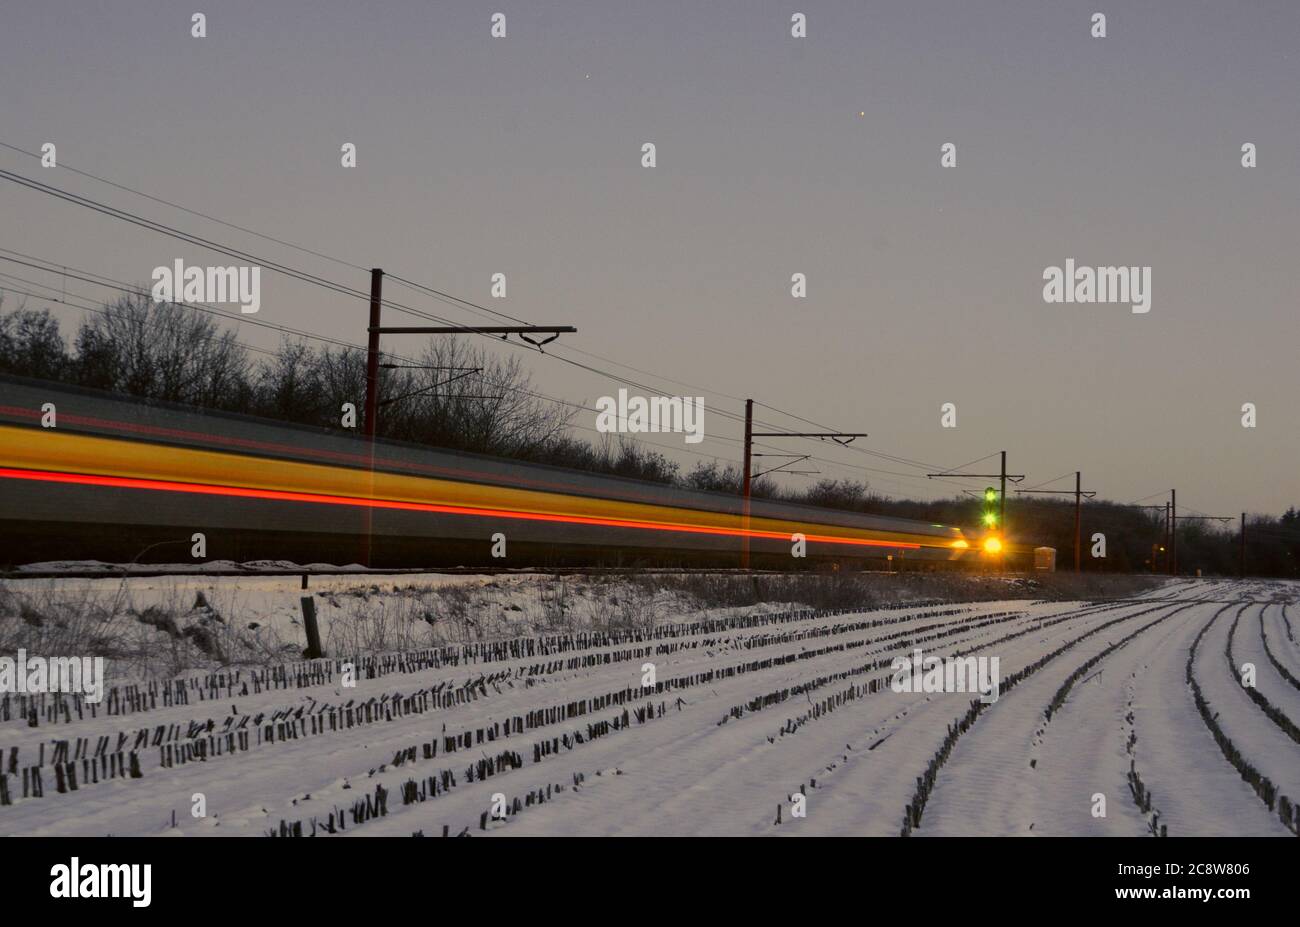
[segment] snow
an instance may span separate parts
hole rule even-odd
[[[46,745],[45,796],[24,799],[13,774],[8,783],[14,803],[0,809],[0,834],[260,835],[300,820],[304,829],[384,787],[388,814],[346,826],[345,836],[469,833],[476,835],[897,835],[920,775],[972,698],[966,693],[861,692],[870,680],[888,680],[891,660],[920,646],[928,653],[998,656],[1003,678],[1031,666],[1035,669],[980,713],[940,768],[915,835],[1144,835],[1151,821],[1131,797],[1127,777],[1132,761],[1171,835],[1285,835],[1289,832],[1224,759],[1194,704],[1183,675],[1191,642],[1224,605],[1199,644],[1194,671],[1221,724],[1249,759],[1293,798],[1300,796],[1299,747],[1241,691],[1222,654],[1233,615],[1246,606],[1234,637],[1235,660],[1256,662],[1262,693],[1290,715],[1300,697],[1264,656],[1260,642],[1261,608],[1270,646],[1285,666],[1296,667],[1297,648],[1286,636],[1281,603],[1300,599],[1300,583],[1239,584],[1188,580],[1133,599],[1104,603],[1007,600],[783,619],[787,605],[689,612],[670,596],[653,601],[655,624],[754,614],[768,617],[742,627],[686,629],[651,640],[578,647],[549,655],[390,673],[343,688],[337,676],[324,683],[29,728],[19,719],[0,723],[0,750],[18,749],[24,766]],[[268,744],[165,768],[155,746],[139,751],[143,778],[79,783],[78,791],[58,794],[49,765],[53,741],[212,720],[216,724],[278,710],[398,697],[495,673],[503,674],[462,703]],[[470,616],[537,636],[548,617],[535,577],[428,576],[311,578],[323,624],[345,621],[373,585],[372,606],[392,609],[396,588],[425,585],[466,590]],[[300,589],[296,576],[140,576],[125,581],[136,607],[190,600],[199,592],[232,622],[255,621],[293,636]],[[615,692],[628,700],[447,753],[442,739]],[[456,786],[420,802],[402,804],[402,784],[440,776],[453,770]],[[504,750],[519,751],[523,766],[467,782],[466,767]],[[551,798],[479,827],[497,792],[509,802],[551,787]],[[119,577],[21,581],[114,595],[124,582]],[[694,682],[656,694],[640,688],[644,663],[653,662],[658,682],[688,677]],[[598,609],[598,590],[577,582],[569,592],[575,613]],[[1096,656],[1049,722],[1043,713],[1064,681]],[[534,746],[577,733],[586,741],[535,760]],[[619,727],[592,740],[587,726],[616,721]],[[1092,815],[1096,792],[1106,796],[1106,817]],[[206,817],[191,815],[196,793],[204,796]],[[394,766],[394,756],[414,746],[415,758]],[[438,740],[437,756],[426,759],[420,745]],[[802,790],[808,816],[792,815]],[[654,717],[639,722],[635,712],[649,705]],[[855,697],[826,706],[854,686]]]

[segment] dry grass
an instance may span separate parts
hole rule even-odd
[[[210,602],[201,594],[188,602],[174,589],[160,601],[138,608],[125,582],[112,591],[92,591],[90,584],[24,583],[22,592],[0,582],[0,653],[15,653],[19,648],[44,657],[73,656],[104,656],[108,675],[114,679],[170,678],[191,670],[243,664],[263,665],[298,656],[299,646],[283,641],[269,629],[236,626],[223,615],[239,613],[238,605],[232,600],[227,608]]]
[[[1091,600],[1131,596],[1164,583],[1163,577],[1060,573],[1010,577],[941,573],[805,573],[797,574],[658,574],[634,576],[560,576],[445,584],[379,585],[366,580],[345,589],[318,593],[318,603],[329,608],[322,620],[325,653],[335,656],[412,650],[470,641],[589,629],[617,631],[650,628],[663,621],[692,621],[708,611],[800,606],[829,609],[869,609],[898,604],[1016,599]],[[20,648],[45,656],[104,656],[110,678],[165,678],[191,671],[238,665],[272,665],[299,658],[305,641],[300,619],[293,619],[282,636],[251,610],[236,589],[183,594],[174,586],[150,593],[150,605],[138,607],[125,580],[117,588],[53,581],[46,583],[24,582],[19,590],[0,582],[0,652],[13,653]]]
[[[1127,597],[1162,585],[1165,578],[1155,576],[1051,573],[1008,577],[950,573],[834,573],[818,573],[741,575],[713,574],[656,575],[643,577],[641,582],[663,589],[671,589],[704,607],[750,607],[765,603],[791,603],[816,608],[873,608],[893,604],[917,602],[962,602],[1010,599],[1090,600]]]

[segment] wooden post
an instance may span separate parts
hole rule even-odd
[[[300,599],[307,639],[307,646],[304,652],[304,657],[308,659],[316,659],[322,657],[322,652],[319,631],[316,618],[314,597],[308,596]]]

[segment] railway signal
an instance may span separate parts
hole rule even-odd
[[[1001,488],[987,487],[984,492],[984,509],[981,521],[986,528],[997,528],[1006,537],[1005,506],[1006,485],[1007,481],[1020,482],[1026,477],[1022,474],[1008,474],[1006,468],[1006,451],[1000,451],[1001,464],[1000,472],[996,474],[960,473],[949,471],[927,474],[927,478],[948,478],[955,477],[964,478],[999,479]],[[998,539],[997,550],[1001,552],[1002,542]]]
[[[987,487],[983,494],[983,507],[982,522],[984,526],[992,532],[998,528],[1000,522],[998,506],[999,498],[998,490],[993,487]],[[996,557],[1001,554],[1003,547],[1002,542],[996,533],[989,533],[984,539],[982,545],[984,553],[992,557]]]

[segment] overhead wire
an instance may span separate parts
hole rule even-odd
[[[300,281],[314,284],[352,298],[369,300],[369,293],[252,254],[91,199],[0,169],[0,176],[30,188],[183,241],[262,266]],[[79,169],[68,167],[70,171],[199,217],[311,255],[364,271],[361,265],[226,221],[210,215]],[[519,322],[524,320],[485,307],[437,289],[394,274],[391,278],[403,285],[455,305]],[[599,376],[641,389],[654,391],[651,386],[554,353],[542,352],[551,357]],[[434,321],[472,333],[477,332],[473,325],[455,322],[385,298],[382,304],[397,311]],[[850,450],[911,466],[922,467],[934,466],[910,459],[847,444]],[[734,421],[741,420],[737,413],[713,406],[712,413]],[[564,347],[632,370],[640,370],[580,349]],[[774,412],[814,424],[811,420],[784,411],[764,403],[758,403]],[[3,147],[34,157],[32,153],[0,141]],[[825,462],[852,469],[853,465],[820,457]],[[259,320],[230,316],[240,321],[248,321],[256,325]],[[894,473],[902,478],[917,479],[913,475]],[[739,399],[720,392],[705,390],[734,399]],[[312,337],[299,331],[299,336]]]

